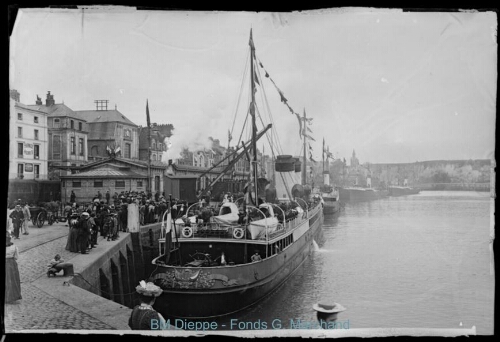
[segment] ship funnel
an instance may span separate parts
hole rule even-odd
[[[281,200],[290,200],[289,196],[293,196],[290,191],[293,185],[301,183],[301,172],[296,172],[297,164],[301,162],[296,158],[290,155],[280,155],[276,157],[275,168],[275,180],[276,196]]]
[[[328,171],[324,171],[323,175],[323,179],[324,185],[330,185],[330,175]]]

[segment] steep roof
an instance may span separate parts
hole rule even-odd
[[[80,118],[74,111],[64,104],[55,104],[48,106],[41,104],[43,105],[31,105],[25,106],[31,109],[42,111],[46,112],[50,117],[70,117],[81,120],[82,121],[87,121],[83,118]]]
[[[116,109],[111,110],[85,110],[75,111],[76,114],[83,119],[84,119],[89,123],[117,122],[125,123],[132,126],[139,127]]]

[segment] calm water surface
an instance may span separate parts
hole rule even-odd
[[[363,203],[347,203],[343,211],[332,216],[326,216],[323,227],[324,241],[318,241],[319,247],[295,274],[274,293],[253,307],[232,317],[244,322],[267,322],[268,329],[274,319],[280,319],[284,328],[290,328],[290,320],[316,321],[315,312],[311,309],[314,302],[339,302],[348,309],[339,315],[339,321],[349,320],[349,328],[375,328],[384,327],[407,328],[470,328],[476,325],[477,333],[483,335],[493,334],[494,290],[493,257],[490,253],[490,219],[495,206],[491,206],[489,193],[432,191],[426,191],[417,195],[394,197]],[[220,319],[221,324],[228,323],[226,319]]]

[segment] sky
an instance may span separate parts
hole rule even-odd
[[[399,9],[337,8],[294,12],[166,11],[138,11],[131,7],[108,7],[104,9],[20,9],[10,38],[10,88],[20,91],[22,104],[34,104],[38,94],[44,101],[49,90],[57,103],[64,103],[73,110],[95,109],[94,100],[109,100],[109,108],[115,108],[138,125],[146,126],[146,100],[149,107],[152,122],[173,124],[175,128],[169,158],[176,158],[182,147],[205,146],[209,136],[220,140],[223,147],[228,145],[228,131],[232,130],[232,146],[239,136],[248,108],[248,78],[244,72],[248,58],[251,29],[257,57],[265,68],[257,67],[261,77],[255,98],[267,100],[259,108],[260,117],[267,123],[270,111],[276,133],[272,139],[282,147],[277,153],[298,155],[302,146],[298,120],[281,101],[277,88],[281,90],[295,112],[313,119],[308,127],[314,140],[308,141],[314,160],[322,161],[322,139],[336,158],[350,158],[354,150],[361,163],[408,163],[428,160],[489,159],[494,157],[496,116],[497,70],[497,18],[494,12],[404,12]],[[263,137],[257,145],[267,154],[271,153],[269,143]],[[258,118],[258,130],[263,129]],[[270,78],[263,77],[267,70]]]

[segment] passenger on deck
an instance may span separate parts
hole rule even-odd
[[[252,262],[254,262],[262,260],[262,259],[259,253],[258,252],[257,250],[252,256],[251,258]]]

